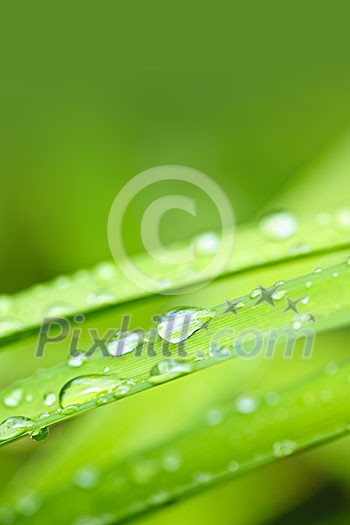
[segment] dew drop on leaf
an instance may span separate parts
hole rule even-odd
[[[5,406],[10,408],[14,408],[20,405],[23,399],[24,395],[23,390],[18,388],[17,388],[6,394],[6,395],[3,400],[3,402]]]
[[[31,419],[25,417],[19,416],[15,416],[7,419],[3,421],[0,425],[0,441],[4,441],[12,439],[25,433],[32,427],[33,423]]]
[[[165,315],[163,316],[158,324],[157,328],[159,336],[171,343],[178,343],[184,341],[194,333],[205,325],[215,317],[216,311],[212,309],[205,309],[194,307],[190,307],[186,308],[176,309],[171,310]]]
[[[297,445],[294,441],[290,440],[283,440],[281,441],[276,441],[273,445],[273,453],[275,457],[284,457],[292,454],[297,449]]]
[[[143,331],[132,331],[134,332],[119,333],[114,336],[107,344],[107,350],[109,354],[115,357],[118,357],[134,351],[144,343],[145,339]]]
[[[47,427],[43,427],[31,433],[30,436],[31,439],[37,442],[39,442],[43,441],[48,438],[49,434],[49,428]]]
[[[55,404],[56,400],[56,395],[53,393],[47,393],[44,397],[44,404],[49,407]]]
[[[78,406],[95,399],[103,395],[110,393],[121,384],[121,382],[118,377],[99,375],[87,375],[78,377],[70,381],[63,386],[60,393],[60,404],[63,409],[72,406]]]
[[[299,225],[295,215],[290,212],[285,211],[281,211],[265,215],[260,221],[259,225],[259,229],[263,236],[271,240],[283,240],[288,239],[294,235],[298,231]]]
[[[257,397],[250,395],[240,395],[236,400],[235,406],[237,411],[242,414],[250,414],[256,411],[259,405],[259,401]]]
[[[191,364],[183,361],[172,359],[165,359],[153,367],[150,374],[149,381],[154,384],[162,383],[189,373],[193,370]]]

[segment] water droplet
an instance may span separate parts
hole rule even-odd
[[[135,330],[136,331],[130,332],[118,333],[108,342],[107,346],[107,350],[109,354],[115,357],[118,357],[134,351],[143,344],[145,340],[145,336],[143,332]]]
[[[115,297],[113,293],[111,291],[107,290],[98,290],[93,293],[89,294],[87,298],[87,304],[90,306],[97,306],[105,304],[110,304],[115,302]]]
[[[229,359],[232,355],[233,350],[230,346],[223,344],[217,343],[213,343],[211,346],[209,355],[214,358],[218,360],[224,360]]]
[[[216,313],[214,309],[204,309],[193,307],[188,308],[174,309],[169,311],[166,315],[163,316],[157,326],[158,334],[165,340],[172,343],[178,343],[184,341],[196,331],[200,329],[215,317]]]
[[[262,292],[261,289],[254,289],[250,294],[250,298],[253,299],[254,299],[261,296]]]
[[[56,400],[56,395],[53,393],[47,393],[44,397],[44,404],[49,407],[55,404]]]
[[[339,273],[337,272],[333,272],[332,277],[334,278],[338,278],[339,277]]]
[[[315,269],[313,273],[317,274],[322,272],[323,270],[323,269],[319,267]]]
[[[277,406],[280,400],[280,397],[278,393],[271,391],[266,394],[265,398],[267,405],[272,406]]]
[[[111,262],[105,262],[100,264],[95,268],[94,272],[97,278],[103,281],[107,281],[111,279],[117,275],[117,268],[115,264]]]
[[[175,451],[171,451],[167,453],[163,459],[163,467],[166,472],[175,472],[181,467],[182,461],[180,454]]]
[[[75,484],[79,487],[85,489],[91,489],[97,486],[99,482],[100,478],[100,472],[96,467],[92,466],[86,466],[76,471],[73,478]]]
[[[0,441],[4,441],[12,439],[25,433],[29,431],[33,424],[32,420],[28,418],[20,416],[15,416],[7,419],[3,421],[0,425]]]
[[[286,296],[287,292],[287,290],[280,289],[282,290],[278,290],[272,294],[272,298],[277,301],[281,300],[282,299]]]
[[[68,314],[72,312],[72,306],[66,303],[56,303],[58,304],[51,305],[43,311],[47,317],[51,317],[54,318],[63,316]]]
[[[250,395],[240,395],[236,400],[235,406],[237,411],[242,414],[250,414],[256,411],[259,405],[259,401],[257,397]]]
[[[92,400],[96,399],[101,396],[110,393],[121,384],[121,381],[116,377],[100,375],[87,375],[75,378],[64,385],[60,393],[60,404],[62,408],[73,406],[79,406]]]
[[[151,505],[159,505],[163,503],[169,499],[169,493],[165,491],[160,491],[150,496],[149,501]]]
[[[227,466],[229,472],[234,473],[232,472],[237,472],[239,469],[239,463],[236,461],[232,461],[228,464],[228,468]]]
[[[212,480],[212,476],[210,473],[204,472],[203,473],[199,473],[195,475],[195,482],[201,484],[208,483]]]
[[[304,296],[301,300],[302,304],[306,304],[305,305],[309,303],[310,301],[310,296]]]
[[[300,243],[293,245],[290,249],[290,254],[294,256],[305,254],[309,253],[311,250],[310,246],[304,243]]]
[[[149,381],[154,384],[162,383],[189,373],[193,370],[191,364],[183,361],[172,359],[165,359],[153,367],[150,374]]]
[[[271,240],[283,240],[288,239],[294,235],[298,230],[299,226],[295,215],[290,212],[284,211],[272,213],[262,218],[259,224],[259,229],[264,236]]]
[[[18,388],[17,388],[6,394],[3,400],[5,406],[6,406],[10,408],[14,408],[20,405],[23,399],[24,395],[23,390]]]
[[[14,332],[23,328],[23,323],[18,320],[11,318],[5,318],[0,320],[0,336],[5,335]]]
[[[195,245],[196,253],[201,255],[202,254],[214,254],[218,251],[220,244],[220,239],[218,234],[214,232],[207,232],[195,238]]]
[[[16,511],[24,516],[34,516],[38,511],[42,504],[42,502],[38,494],[34,493],[30,493],[23,496],[16,501],[14,505]]]
[[[312,281],[307,281],[305,284],[306,287],[308,288],[312,287],[313,284]]]
[[[209,426],[216,426],[222,423],[224,417],[221,411],[217,410],[218,409],[214,409],[210,411],[209,411],[206,417],[206,420]]]
[[[348,231],[350,230],[350,209],[344,209],[344,210],[339,211],[336,217],[337,221],[337,224],[341,230]]]
[[[339,369],[338,365],[335,363],[331,362],[326,365],[324,370],[327,375],[332,376],[336,375],[338,373]]]
[[[72,368],[78,368],[82,366],[86,361],[87,359],[85,355],[84,354],[80,354],[82,355],[74,356],[69,359],[67,364]]]
[[[292,454],[297,449],[297,445],[294,441],[290,440],[283,440],[281,441],[276,441],[273,445],[273,453],[275,457],[284,457]]]
[[[49,434],[49,428],[47,427],[43,427],[31,433],[30,436],[31,439],[37,442],[39,442],[43,441],[48,438]]]

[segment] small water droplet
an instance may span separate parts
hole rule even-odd
[[[239,413],[244,414],[250,414],[256,411],[259,405],[259,401],[257,397],[256,396],[248,395],[242,395],[237,398],[235,403],[236,409]]]
[[[23,390],[19,388],[17,388],[6,394],[3,400],[4,405],[10,408],[14,408],[20,405],[22,402],[24,395]]]
[[[203,473],[199,473],[195,475],[195,482],[201,484],[208,483],[212,480],[212,476],[210,473],[204,472]]]
[[[115,297],[113,293],[111,291],[107,290],[98,290],[88,295],[87,300],[87,304],[90,306],[97,306],[106,304],[110,304],[115,302]]]
[[[115,264],[111,262],[105,262],[100,264],[96,267],[94,271],[96,278],[101,280],[103,281],[107,281],[111,279],[117,275],[117,268]]]
[[[338,278],[339,277],[339,273],[337,272],[333,272],[332,277],[334,278]]]
[[[284,211],[272,213],[262,218],[259,224],[259,229],[263,236],[271,240],[283,240],[288,239],[294,235],[298,231],[299,225],[295,215],[290,212]]]
[[[23,327],[23,323],[16,319],[12,318],[2,318],[4,319],[0,319],[0,336],[4,335],[9,334],[18,330],[21,330]]]
[[[307,281],[305,284],[306,287],[308,288],[312,287],[313,284],[312,281]]]
[[[167,453],[163,459],[163,467],[166,472],[175,472],[181,467],[182,461],[180,454],[175,451],[171,451]]]
[[[152,369],[150,374],[149,381],[154,384],[162,383],[189,373],[193,370],[191,364],[183,361],[172,359],[166,359],[161,361],[156,365]]]
[[[90,401],[98,398],[103,395],[110,393],[121,384],[121,381],[116,377],[100,375],[87,375],[75,378],[64,385],[60,393],[60,404],[62,408],[73,406],[79,406]]]
[[[163,316],[158,324],[157,328],[159,336],[165,340],[172,343],[178,343],[184,341],[196,331],[200,329],[215,317],[216,311],[212,309],[205,309],[193,307],[189,307],[187,308],[175,309],[171,310],[165,315]]]
[[[214,358],[218,360],[226,360],[230,358],[231,358],[233,351],[232,347],[229,346],[224,344],[217,343],[213,343],[211,346],[209,355]]]
[[[345,231],[349,231],[350,229],[350,209],[345,209],[338,212],[338,213],[336,217],[338,227],[342,230]]]
[[[290,254],[294,256],[305,254],[309,253],[311,250],[310,246],[304,243],[300,243],[293,245],[290,249]]]
[[[126,354],[134,351],[142,345],[145,340],[145,336],[143,332],[136,330],[132,332],[122,332],[118,333],[108,342],[107,346],[107,350],[109,354],[115,357],[119,357]]]
[[[228,471],[232,473],[237,472],[239,469],[239,463],[236,461],[231,461],[228,465]]]
[[[30,436],[31,439],[37,442],[39,442],[43,441],[48,438],[49,434],[49,428],[47,427],[43,427],[31,433]]]
[[[253,299],[254,299],[261,296],[262,292],[261,289],[254,289],[250,294],[250,298]]]
[[[32,420],[28,418],[20,416],[15,416],[7,419],[3,421],[0,425],[0,441],[6,441],[12,439],[25,433],[29,431],[33,424]]]
[[[327,375],[332,376],[336,375],[338,373],[339,369],[338,365],[335,363],[331,362],[326,365],[324,370]]]
[[[49,407],[55,404],[56,402],[56,395],[53,393],[47,393],[44,397],[44,404]]]
[[[318,274],[322,272],[324,270],[320,267],[319,267],[315,269],[313,273]]]
[[[309,304],[310,300],[310,296],[304,296],[301,300],[302,304],[306,305]]]
[[[297,448],[297,444],[294,441],[290,440],[283,440],[281,441],[276,441],[273,445],[273,453],[275,457],[284,457],[290,455],[294,452],[295,452]]]
[[[217,426],[223,422],[224,417],[221,411],[217,410],[218,409],[214,409],[209,411],[206,417],[207,424],[210,426]]]
[[[66,303],[61,302],[63,303],[59,303],[51,305],[50,306],[45,308],[44,312],[47,317],[57,318],[68,314],[72,312],[72,306]]]
[[[280,397],[278,393],[271,391],[266,394],[265,398],[267,405],[272,406],[277,406],[280,401]]]
[[[278,290],[272,294],[272,298],[277,301],[281,300],[282,299],[286,296],[287,292],[287,290],[279,289],[281,290]]]
[[[100,472],[96,467],[92,466],[87,466],[77,470],[74,475],[73,479],[75,484],[80,488],[85,489],[91,489],[97,486],[99,482],[100,478]]]
[[[82,366],[86,361],[87,359],[85,355],[83,354],[79,354],[81,355],[71,357],[68,361],[67,364],[72,368],[78,368]]]
[[[214,232],[207,232],[200,235],[195,239],[195,245],[196,253],[200,255],[202,254],[206,255],[207,254],[214,254],[218,251],[220,244],[220,239],[218,234]]]

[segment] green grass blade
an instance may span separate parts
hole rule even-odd
[[[275,300],[276,308],[266,303],[259,304],[259,296],[254,297],[250,294],[234,299],[244,305],[237,316],[227,309],[227,304],[221,305],[215,308],[216,316],[206,329],[202,329],[194,333],[186,342],[186,358],[181,358],[180,367],[171,372],[155,376],[153,371],[158,364],[164,361],[164,342],[159,336],[154,347],[155,356],[151,357],[144,354],[136,358],[134,353],[115,358],[96,355],[89,359],[80,368],[75,368],[66,363],[47,369],[2,390],[0,400],[0,421],[5,421],[15,416],[30,419],[18,433],[7,432],[6,423],[1,436],[2,444],[39,429],[59,422],[91,409],[152,387],[156,384],[168,381],[184,374],[191,373],[220,362],[222,356],[213,355],[213,339],[220,330],[227,330],[230,343],[234,340],[234,346],[231,356],[235,356],[238,346],[237,335],[245,330],[259,330],[264,343],[271,330],[295,330],[295,338],[306,329],[320,331],[347,325],[350,312],[350,298],[347,292],[350,282],[350,266],[347,260],[339,265],[318,271],[281,284],[278,290],[280,294]],[[99,384],[103,385],[96,397],[86,402],[83,396],[72,396],[76,401],[62,407],[59,405],[60,395],[65,385],[75,378],[98,375]],[[306,296],[305,303],[300,303],[301,316],[290,310],[286,312],[285,295],[294,300]],[[7,402],[16,392],[20,392],[21,402],[15,408]],[[171,344],[165,350],[177,359],[179,349],[177,345]],[[48,407],[44,400],[49,393],[53,400]],[[233,337],[232,328],[236,331]],[[316,316],[310,318],[310,313]]]

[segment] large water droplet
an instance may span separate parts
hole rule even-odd
[[[273,444],[273,454],[277,457],[284,457],[292,454],[296,450],[297,446],[297,445],[294,441],[290,440],[281,440],[283,441],[278,441]]]
[[[149,376],[149,381],[154,384],[165,382],[180,376],[188,374],[192,371],[192,367],[190,363],[184,362],[179,360],[171,359],[166,359],[161,361],[156,365],[152,368],[150,378]]]
[[[157,327],[158,333],[164,340],[173,343],[178,343],[184,341],[196,331],[200,329],[215,317],[216,311],[212,309],[204,309],[193,307],[188,308],[174,309],[169,311],[167,314],[162,317]]]
[[[107,350],[110,355],[117,357],[134,351],[141,346],[145,339],[144,333],[141,331],[135,331],[128,333],[119,333],[108,342],[107,346]]]
[[[121,381],[116,377],[100,375],[88,375],[75,378],[64,385],[60,393],[60,404],[62,408],[74,407],[81,405],[97,398],[103,395],[110,393],[121,384]]]
[[[19,388],[17,388],[6,394],[3,400],[5,406],[9,407],[10,408],[14,408],[20,405],[23,399],[24,395],[23,390]]]
[[[7,419],[3,421],[0,425],[0,441],[4,441],[12,439],[25,433],[30,430],[33,424],[32,420],[28,418],[20,416],[15,416]]]
[[[272,213],[262,218],[259,224],[259,228],[262,234],[266,237],[271,240],[282,240],[287,239],[293,236],[297,231],[299,227],[298,222],[294,214],[290,212],[284,211]]]

